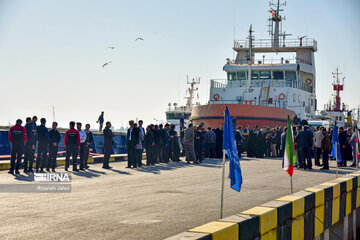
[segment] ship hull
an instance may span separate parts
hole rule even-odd
[[[227,106],[233,119],[236,119],[236,125],[245,127],[247,125],[254,127],[257,125],[260,127],[266,126],[271,128],[278,126],[286,126],[288,115],[291,119],[295,114],[295,112],[290,110],[275,107],[261,106],[257,105],[239,104],[209,104],[207,105],[199,105],[194,107],[192,111],[191,119],[194,125],[199,125],[203,122],[205,128],[209,127],[214,128],[221,128],[224,123],[224,117],[225,107]]]

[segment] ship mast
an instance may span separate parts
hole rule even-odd
[[[195,88],[195,85],[200,83],[200,77],[199,77],[194,78],[190,81],[187,75],[187,82],[191,87],[186,91],[190,94],[189,95],[188,97],[184,97],[187,99],[186,106],[187,107],[192,107],[193,105],[194,92],[198,90],[198,88]]]
[[[339,75],[343,74],[341,72],[340,74],[337,67],[335,74],[333,71],[333,78],[335,78],[335,82],[333,84],[333,91],[334,89],[336,96],[335,94],[335,99],[334,103],[335,105],[333,109],[333,111],[341,111],[341,104],[340,91],[343,91],[344,81],[345,78],[343,78],[343,81],[341,85],[340,83],[340,79]],[[344,111],[344,108],[343,109]]]
[[[252,29],[252,25],[250,25],[249,32],[249,51],[247,59],[248,61],[248,86],[250,90],[251,86],[251,73],[252,57],[252,49],[253,45],[252,44],[253,38],[252,33],[253,33]]]
[[[284,36],[283,37],[285,41],[286,34],[285,33],[281,33],[282,29],[281,30],[282,26],[279,24],[286,18],[282,18],[279,12],[284,10],[279,8],[282,6],[286,6],[286,2],[284,3],[280,3],[280,0],[278,0],[276,5],[272,2],[269,3],[270,8],[272,5],[275,9],[275,11],[272,7],[270,11],[269,11],[272,15],[272,16],[269,20],[269,34],[271,35],[272,39],[272,47],[275,48],[279,48],[280,46],[280,36]]]

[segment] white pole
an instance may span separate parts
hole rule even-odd
[[[335,146],[336,150],[335,148],[336,158],[336,178],[338,178],[338,155],[337,148],[338,150],[337,145],[338,144],[336,140],[335,142]]]
[[[224,190],[224,186],[225,170],[225,152],[226,152],[224,148],[223,151],[223,159],[222,174],[222,178],[221,195],[221,204],[220,209],[221,207],[220,212],[220,219],[224,218],[223,217],[223,204]]]

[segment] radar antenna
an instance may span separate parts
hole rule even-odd
[[[286,6],[286,0],[284,3],[280,3],[280,0],[277,0],[277,1],[276,5],[273,1],[269,2],[269,7],[271,7],[269,11],[272,15],[268,20],[269,22],[269,26],[268,24],[269,30],[268,30],[270,37],[271,35],[272,44],[273,48],[279,48],[280,46],[280,38],[278,37],[283,36],[284,41],[287,35],[284,33],[282,33],[282,21],[286,19],[280,15],[280,11],[283,11],[283,9],[279,9],[283,6]],[[284,42],[283,45],[285,44]]]

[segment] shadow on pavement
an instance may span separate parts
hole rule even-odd
[[[32,182],[34,181],[34,175],[32,174],[28,174],[24,175],[20,174],[15,174],[17,175],[13,175],[15,179],[19,181]]]

